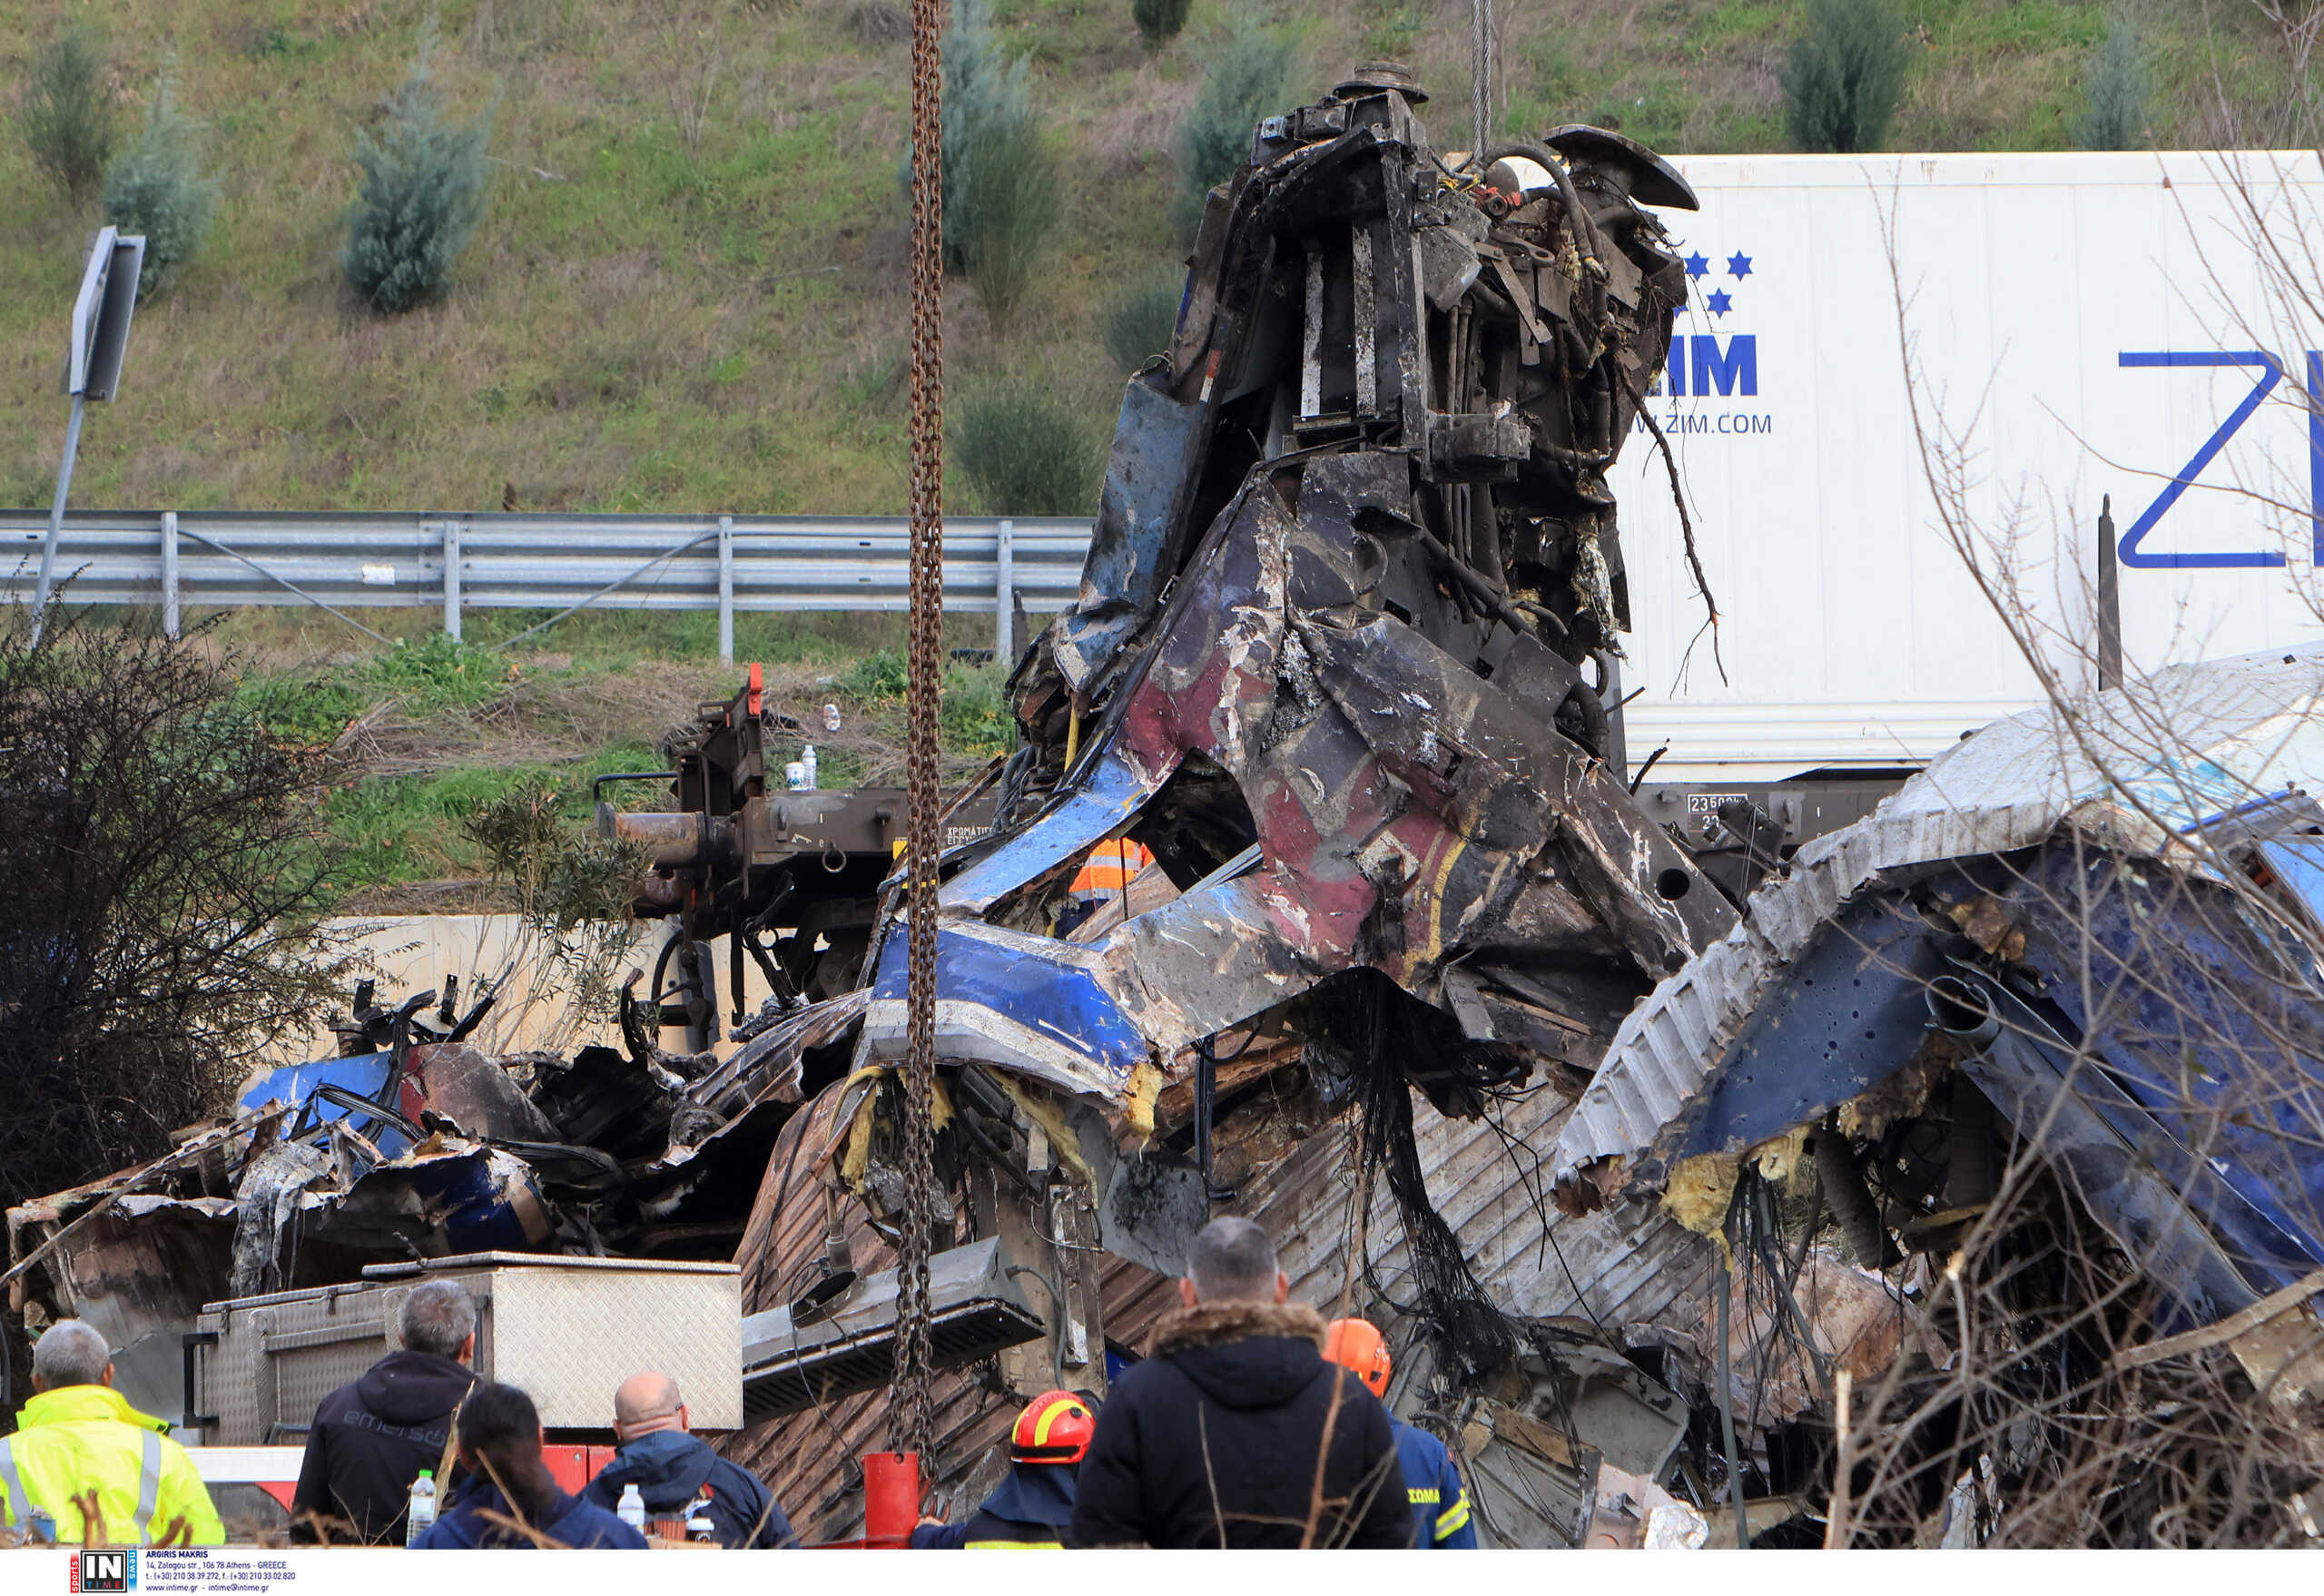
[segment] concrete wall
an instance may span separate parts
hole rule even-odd
[[[591,1041],[619,1045],[611,1017],[586,1026],[574,1020],[573,979],[549,958],[543,940],[514,914],[349,917],[326,922],[370,962],[382,1003],[440,986],[447,973],[459,978],[459,1008],[465,1011],[484,982],[501,981],[501,999],[475,1039],[487,1049],[502,1052],[543,1049],[568,1052]],[[615,984],[629,969],[641,970],[640,995],[668,931],[662,923],[638,922],[630,928],[627,951],[612,970]],[[268,1058],[272,1066],[330,1054],[335,1045],[328,1030],[320,1027],[300,1038],[289,1039]],[[745,960],[744,1011],[753,1010],[769,995],[761,971]],[[728,1013],[726,938],[714,941],[720,987],[722,1035]],[[684,1033],[673,1027],[662,1040],[673,1050],[684,1048]],[[723,1039],[716,1050],[732,1049]]]

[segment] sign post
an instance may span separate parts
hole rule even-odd
[[[72,408],[37,580],[31,631],[35,646],[41,638],[54,585],[54,563],[88,400],[111,401],[115,396],[142,271],[145,241],[141,235],[123,236],[109,225],[96,233],[74,308],[66,384]]]

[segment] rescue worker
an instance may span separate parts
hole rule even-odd
[[[1057,935],[1067,936],[1093,915],[1108,901],[1126,893],[1130,881],[1156,860],[1152,852],[1141,844],[1127,838],[1117,838],[1097,843],[1069,884],[1068,901],[1059,915]]]
[[[646,1549],[645,1538],[613,1512],[564,1492],[550,1473],[544,1453],[545,1436],[535,1404],[524,1391],[502,1383],[479,1383],[462,1404],[457,1421],[459,1459],[464,1473],[440,1517],[413,1543],[417,1549],[542,1549],[544,1540],[566,1549]]]
[[[387,1355],[358,1379],[329,1394],[314,1410],[290,1509],[292,1539],[302,1543],[329,1539],[397,1544],[403,1542],[410,1491],[420,1470],[440,1470],[449,1441],[453,1415],[478,1379],[468,1364],[474,1350],[475,1305],[467,1291],[456,1282],[438,1280],[418,1285],[406,1297],[399,1315],[399,1349]]]
[[[1434,1436],[1393,1417],[1390,1416],[1413,1520],[1413,1547],[1423,1549],[1476,1549],[1476,1532],[1458,1473],[1443,1443]],[[1393,1364],[1383,1336],[1375,1326],[1361,1317],[1334,1320],[1326,1332],[1324,1356],[1351,1370],[1384,1404]]]
[[[620,1445],[615,1458],[583,1488],[581,1499],[609,1512],[617,1507],[625,1485],[637,1484],[649,1521],[675,1521],[664,1533],[672,1539],[684,1539],[688,1506],[707,1494],[706,1513],[714,1527],[717,1544],[732,1549],[773,1549],[796,1545],[793,1530],[782,1508],[760,1480],[690,1433],[690,1414],[673,1377],[649,1370],[631,1376],[615,1393],[615,1429]]]
[[[923,1520],[911,1538],[916,1549],[1059,1549],[1074,1514],[1077,1469],[1088,1453],[1096,1424],[1088,1403],[1070,1391],[1052,1390],[1035,1398],[1019,1414],[1012,1428],[1009,1443],[1010,1472],[964,1524],[950,1527],[935,1519]]]
[[[1156,1324],[1147,1359],[1122,1373],[1100,1412],[1090,1450],[1079,1471],[1070,1542],[1077,1546],[1147,1544],[1160,1548],[1343,1546],[1394,1549],[1409,1546],[1412,1533],[1405,1488],[1386,1411],[1353,1374],[1322,1358],[1324,1322],[1312,1307],[1286,1303],[1289,1286],[1265,1231],[1248,1219],[1224,1217],[1206,1225],[1189,1246],[1188,1276],[1177,1284],[1182,1305]]]
[[[50,1326],[33,1349],[34,1395],[22,1410],[15,1434],[0,1439],[0,1524],[29,1530],[44,1541],[120,1545],[217,1545],[225,1540],[222,1525],[195,1465],[182,1445],[168,1437],[169,1422],[137,1412],[112,1386],[116,1374],[105,1338],[84,1321],[65,1318]],[[94,1493],[96,1522],[86,1519],[83,1503]]]

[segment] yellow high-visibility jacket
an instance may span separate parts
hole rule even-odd
[[[92,1534],[75,1499],[95,1491],[104,1542],[115,1545],[143,1545],[166,1537],[179,1520],[190,1530],[192,1544],[222,1544],[225,1532],[191,1455],[166,1433],[168,1422],[138,1412],[108,1385],[64,1386],[34,1395],[22,1411],[16,1433],[0,1439],[0,1523],[22,1527],[44,1512],[59,1542],[87,1544]]]

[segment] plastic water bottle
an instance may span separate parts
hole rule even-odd
[[[616,1507],[616,1516],[625,1524],[643,1534],[646,1515],[645,1508],[639,1486],[634,1482],[625,1485]]]
[[[437,1521],[437,1493],[432,1470],[422,1469],[419,1473],[411,1488],[408,1502],[406,1546],[413,1546]]]
[[[806,790],[812,791],[819,789],[819,764],[817,751],[813,744],[806,744],[803,749],[801,763],[803,766]]]

